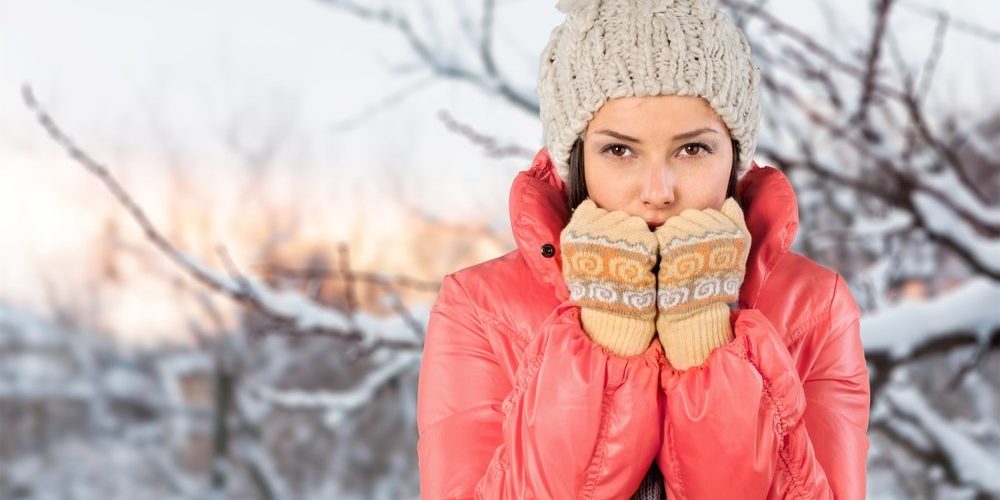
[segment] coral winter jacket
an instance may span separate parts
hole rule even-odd
[[[730,313],[735,339],[712,352],[702,364],[679,373],[668,364],[656,339],[645,353],[620,358],[591,340],[581,328],[578,306],[570,301],[561,271],[559,235],[570,218],[561,182],[544,148],[536,154],[531,168],[517,175],[510,192],[510,220],[518,249],[499,257],[446,275],[430,314],[418,387],[418,453],[422,499],[627,499],[635,492],[650,466],[656,462],[670,499],[865,498],[870,384],[859,331],[859,308],[840,275],[790,250],[798,228],[797,200],[789,182],[780,170],[754,164],[738,184],[752,243],[738,309]]]

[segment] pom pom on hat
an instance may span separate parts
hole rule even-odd
[[[600,0],[558,0],[555,7],[562,12],[568,14],[589,6],[598,4]]]

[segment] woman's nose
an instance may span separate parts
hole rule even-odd
[[[675,178],[667,165],[657,165],[651,168],[644,187],[642,196],[644,205],[656,209],[668,206],[674,201]]]

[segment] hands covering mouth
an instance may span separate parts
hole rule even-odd
[[[629,214],[621,210],[607,211],[588,198],[577,208],[562,234],[563,272],[572,299],[582,305],[581,318],[584,329],[594,340],[620,355],[633,355],[646,350],[653,335],[658,334],[668,360],[679,370],[698,364],[714,349],[732,338],[728,313],[736,306],[750,248],[750,237],[740,205],[730,196],[720,209],[687,209],[665,220],[651,220]]]

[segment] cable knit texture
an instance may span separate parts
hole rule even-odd
[[[759,70],[752,60],[749,45],[744,35],[716,5],[714,0],[560,0],[556,6],[567,15],[565,21],[553,29],[541,57],[537,89],[545,144],[563,182],[568,181],[568,158],[573,143],[584,131],[594,115],[608,99],[663,95],[686,95],[702,97],[712,106],[739,144],[740,161],[738,178],[749,170],[756,147],[760,116],[758,90]]]
[[[725,200],[720,210],[710,208],[699,210],[689,208],[670,218],[655,231],[661,259],[657,275],[657,309],[656,328],[667,359],[675,369],[682,370],[701,364],[714,349],[732,340],[733,334],[730,323],[730,311],[736,309],[739,292],[744,278],[751,241],[742,210],[736,200],[730,197]]]
[[[655,333],[655,276],[652,271],[657,259],[657,239],[643,219],[621,210],[610,211],[600,208],[591,199],[586,199],[575,210],[569,222],[560,234],[564,278],[570,293],[570,299],[581,305],[581,322],[584,329],[593,340],[616,354],[627,356],[643,353],[649,346]]]
[[[632,500],[662,500],[666,499],[666,493],[663,483],[664,479],[654,462],[648,470],[638,488],[629,499]]]

